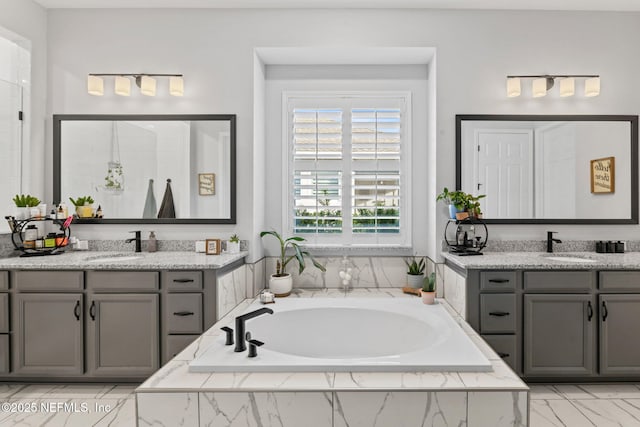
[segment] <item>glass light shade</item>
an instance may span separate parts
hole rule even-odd
[[[507,96],[510,97],[516,97],[520,96],[521,92],[521,83],[520,78],[508,78],[507,81]]]
[[[181,76],[171,76],[170,79],[170,86],[169,90],[171,95],[174,96],[183,96],[184,94],[184,84],[183,77]]]
[[[533,80],[532,85],[532,93],[534,98],[540,97],[544,97],[546,95],[547,91],[547,79],[543,77],[544,78],[538,78]]]
[[[560,96],[563,97],[573,96],[575,93],[575,82],[574,78],[570,77],[566,78],[564,78],[560,80]]]
[[[589,78],[585,80],[585,96],[588,97],[598,96],[600,92],[600,78],[598,77],[592,77],[594,78]]]
[[[90,75],[89,74],[87,82],[88,93],[95,96],[103,96],[104,92],[104,83],[102,78],[98,76]]]
[[[155,96],[156,92],[156,80],[153,78],[149,76],[142,76],[141,79],[141,83],[140,85],[142,94],[148,96]]]
[[[115,76],[115,94],[123,96],[130,96],[131,90],[131,82],[129,78],[122,76]]]

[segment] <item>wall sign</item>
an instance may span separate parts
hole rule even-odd
[[[615,157],[607,157],[605,158],[595,159],[590,161],[591,166],[590,170],[591,176],[591,193],[599,194],[606,193],[615,193]]]

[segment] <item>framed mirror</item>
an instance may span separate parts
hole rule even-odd
[[[53,115],[53,195],[55,203],[64,202],[72,213],[74,207],[70,198],[77,202],[78,197],[90,196],[94,200],[91,211],[86,209],[78,223],[192,223],[236,224],[236,115]]]
[[[602,115],[456,115],[456,189],[475,195],[486,194],[481,203],[484,222],[491,223],[604,224],[638,224],[638,116]]]

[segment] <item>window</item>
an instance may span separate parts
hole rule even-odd
[[[286,120],[288,179],[285,191],[288,202],[287,229],[292,233],[304,236],[310,243],[342,245],[408,245],[410,236],[408,184],[410,175],[408,168],[410,156],[409,119],[410,94],[405,93],[392,95],[368,94],[346,95],[339,94],[323,95],[301,95],[285,94]]]

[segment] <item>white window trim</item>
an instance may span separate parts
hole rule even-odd
[[[324,98],[328,99],[343,98],[373,98],[378,99],[391,98],[404,100],[403,123],[403,141],[407,141],[402,147],[400,174],[401,182],[401,195],[400,199],[404,206],[401,210],[401,225],[399,241],[392,242],[362,243],[346,243],[331,241],[330,235],[323,239],[327,242],[305,242],[305,246],[314,247],[333,247],[340,248],[344,247],[407,248],[412,246],[412,190],[411,151],[413,143],[412,132],[412,91],[282,91],[282,129],[281,133],[282,163],[281,189],[283,214],[282,219],[282,230],[286,230],[287,235],[294,235],[292,218],[290,214],[293,210],[291,195],[290,179],[293,165],[289,157],[290,150],[291,132],[289,124],[289,101],[296,98]],[[377,235],[379,239],[384,240],[383,236]],[[342,179],[351,179],[350,175]],[[299,235],[307,239],[308,235]]]

